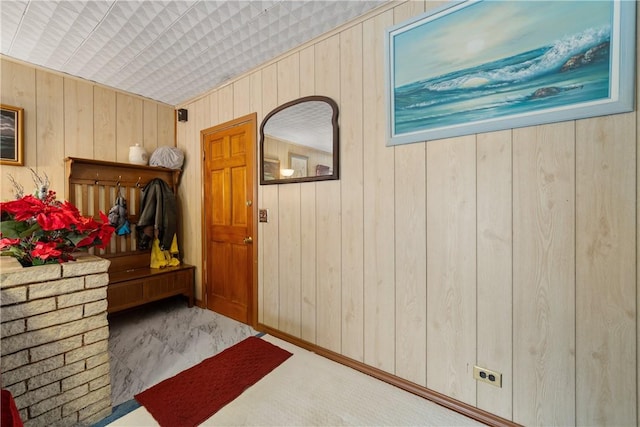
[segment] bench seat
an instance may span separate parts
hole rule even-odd
[[[109,314],[138,306],[144,304],[177,295],[184,295],[188,300],[189,308],[194,305],[194,278],[195,266],[183,264],[175,267],[167,267],[158,269],[147,267],[141,267],[123,271],[109,272],[109,284],[107,290],[108,310]]]

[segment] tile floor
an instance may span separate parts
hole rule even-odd
[[[248,326],[208,310],[196,307],[188,308],[185,300],[177,298],[158,302],[132,311],[109,317],[110,328],[109,347],[111,369],[112,405],[115,406],[132,399],[134,395],[188,368],[257,332]]]

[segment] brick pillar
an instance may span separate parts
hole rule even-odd
[[[108,281],[107,271],[110,261],[95,256],[82,254],[75,262],[24,268],[13,258],[0,256],[0,312],[1,330],[0,353],[1,385],[12,392],[25,426],[49,426],[90,425],[109,415],[111,411],[110,367],[108,349],[108,329],[106,292]]]

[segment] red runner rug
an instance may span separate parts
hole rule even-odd
[[[293,354],[257,337],[250,337],[208,359],[136,395],[135,399],[146,408],[161,426],[171,427],[178,426],[197,426],[209,418],[224,406],[236,398],[244,391],[289,358]]]

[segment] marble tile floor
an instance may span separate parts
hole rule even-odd
[[[109,347],[111,370],[112,406],[115,406],[132,399],[134,395],[214,355],[249,336],[258,334],[253,328],[206,309],[196,307],[188,308],[185,299],[176,298],[157,302],[125,313],[110,316],[109,321],[110,330]]]

